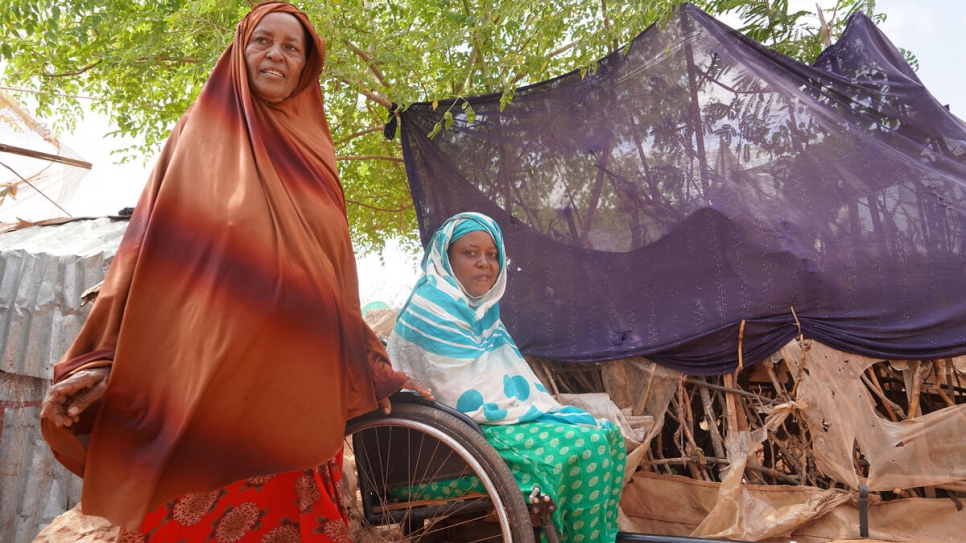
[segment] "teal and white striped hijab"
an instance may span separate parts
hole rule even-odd
[[[422,262],[422,275],[401,311],[389,340],[388,350],[393,367],[431,388],[438,401],[456,408],[482,424],[509,424],[539,420],[599,426],[595,418],[580,409],[559,404],[546,390],[522,356],[500,320],[498,303],[506,288],[506,260],[502,233],[494,219],[478,213],[460,213],[447,220],[432,236]],[[499,253],[500,270],[494,286],[483,296],[471,297],[461,286],[452,272],[447,252],[451,244],[464,235],[474,231],[485,231],[492,237]]]

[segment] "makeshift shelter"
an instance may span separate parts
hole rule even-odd
[[[494,217],[503,227],[511,265],[502,318],[524,354],[560,392],[604,391],[635,416],[653,415],[659,420],[637,454],[642,468],[624,489],[625,530],[773,541],[826,541],[867,532],[888,540],[956,541],[965,528],[966,436],[962,356],[966,349],[966,126],[932,98],[893,44],[862,14],[854,15],[841,38],[810,67],[770,50],[686,4],[663,27],[653,26],[587,73],[575,72],[518,90],[504,109],[499,94],[407,106],[400,114],[405,162],[424,243],[443,220],[460,211],[479,211]],[[666,507],[666,499],[679,493],[688,507]],[[859,507],[871,490],[873,511]]]
[[[55,221],[0,233],[0,469],[0,541],[7,543],[31,543],[41,528],[80,501],[81,480],[57,462],[41,435],[39,421],[41,401],[53,375],[53,366],[62,357],[82,327],[91,306],[83,303],[82,294],[103,280],[127,226],[126,217]]]
[[[62,143],[49,129],[26,112],[20,104],[4,92],[0,90],[0,223],[15,223],[19,221],[34,221],[71,216],[65,208],[73,196],[81,180],[93,166]]]
[[[42,526],[79,501],[81,481],[55,461],[39,430],[40,404],[53,373],[53,367],[76,336],[87,315],[87,307],[82,307],[81,292],[102,280],[126,224],[107,219],[71,221],[65,208],[92,165],[63,144],[48,128],[31,116],[16,100],[0,90],[0,542],[29,543]]]

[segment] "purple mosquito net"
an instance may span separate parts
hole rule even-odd
[[[576,72],[518,90],[502,112],[499,94],[468,98],[476,120],[468,122],[462,101],[412,104],[401,113],[403,153],[423,241],[448,217],[460,211],[482,211],[503,227],[510,262],[508,290],[501,304],[502,318],[523,353],[568,362],[602,361],[639,355],[693,375],[721,374],[762,360],[800,333],[846,352],[893,359],[941,358],[966,352],[966,125],[933,99],[894,46],[865,15],[854,15],[841,39],[809,66],[769,50],[690,5],[683,5],[665,27],[651,26],[623,49],[601,60],[595,73]],[[453,113],[453,126],[427,137],[448,110]]]

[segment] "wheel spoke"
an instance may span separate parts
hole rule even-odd
[[[377,542],[440,543],[446,541],[469,543],[488,541],[533,543],[533,535],[528,511],[523,495],[503,461],[479,432],[454,416],[428,406],[394,402],[393,414],[386,416],[371,415],[350,422],[347,428],[346,448],[353,451],[345,456],[354,460],[354,465],[346,464],[345,471],[357,474],[357,489],[347,489],[351,536],[356,543]]]

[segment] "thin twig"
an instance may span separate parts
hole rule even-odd
[[[893,422],[898,422],[897,414],[901,415],[902,411],[900,407],[888,399],[881,387],[872,367],[870,367],[871,378],[866,376],[865,373],[860,374],[860,378],[873,393],[878,397],[879,397],[885,407],[888,414]]]
[[[376,155],[347,155],[343,156],[337,156],[336,161],[351,161],[374,160],[379,160],[403,163],[404,159],[395,157]]]
[[[732,464],[727,458],[709,457],[699,457],[695,455],[688,457],[662,459],[658,460],[642,461],[641,465],[662,466],[666,466],[670,464],[684,464],[703,461],[710,463],[726,465]],[[770,476],[795,485],[800,485],[801,481],[796,478],[768,467],[748,464],[746,467],[754,471],[764,473]]]
[[[922,371],[923,365],[921,360],[917,360],[912,363],[910,368],[911,390],[909,395],[907,415],[906,419],[911,419],[916,417],[919,411],[919,403],[922,378]]]
[[[739,372],[744,368],[743,363],[743,340],[746,321],[742,319],[739,330],[738,347],[738,366],[736,371]]]
[[[724,386],[697,380],[694,378],[686,377],[686,382],[697,386],[719,391],[724,392],[731,393],[749,398],[758,400],[764,403],[775,405],[782,403],[781,401],[754,394],[737,388]]]
[[[705,419],[711,438],[714,451],[716,456],[721,457],[725,456],[724,448],[722,438],[718,426],[717,419],[714,413],[709,391],[707,387],[698,387],[704,410]],[[701,382],[705,382],[705,377],[700,377]]]

